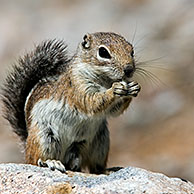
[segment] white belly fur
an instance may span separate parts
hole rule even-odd
[[[62,153],[65,153],[67,147],[71,145],[72,142],[86,140],[88,143],[92,141],[98,129],[104,118],[87,116],[83,113],[78,112],[69,108],[69,106],[62,101],[56,101],[52,99],[44,99],[36,103],[32,110],[31,114],[32,120],[31,127],[38,126],[39,130],[40,130],[39,135],[42,146],[45,140],[46,135],[44,134],[48,133],[48,128],[52,129],[52,131],[55,137],[61,139]]]

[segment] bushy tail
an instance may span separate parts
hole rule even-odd
[[[67,55],[66,46],[63,41],[50,40],[44,42],[36,47],[34,51],[19,59],[18,64],[13,66],[13,69],[7,77],[3,85],[2,90],[2,99],[4,106],[4,117],[8,120],[12,127],[15,133],[20,136],[21,139],[24,140],[27,138],[28,134],[26,127],[24,108],[27,97],[34,86],[42,79],[53,76],[58,75],[62,72],[65,71],[66,65],[68,61]]]

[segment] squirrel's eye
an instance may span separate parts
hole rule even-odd
[[[131,53],[131,57],[134,57],[134,50],[132,50]]]
[[[111,59],[111,56],[108,50],[104,47],[100,47],[99,50],[99,55],[101,58],[110,59]]]

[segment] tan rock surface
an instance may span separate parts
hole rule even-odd
[[[67,172],[67,174],[63,174],[58,171],[52,171],[46,168],[41,168],[34,166],[30,165],[18,164],[8,164],[0,164],[0,193],[12,194],[21,193],[35,193],[47,193],[52,194],[56,193],[60,194],[77,193],[83,194],[98,193],[112,193],[139,194],[143,193],[152,194],[162,193],[169,194],[194,194],[194,185],[186,180],[182,180],[179,178],[170,178],[164,175],[159,173],[155,173],[138,168],[132,167],[128,167],[116,172],[109,175],[94,175],[82,173],[72,172]]]

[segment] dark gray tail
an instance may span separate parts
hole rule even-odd
[[[14,65],[12,70],[6,79],[3,85],[2,90],[2,99],[4,106],[4,117],[8,120],[12,127],[15,133],[20,136],[21,139],[24,140],[27,138],[28,134],[26,127],[24,108],[27,97],[34,86],[42,79],[58,75],[64,71],[65,71],[68,60],[67,55],[66,46],[63,41],[51,40],[44,42],[36,47],[34,51],[29,54],[25,55],[24,57],[19,59],[18,65]]]

